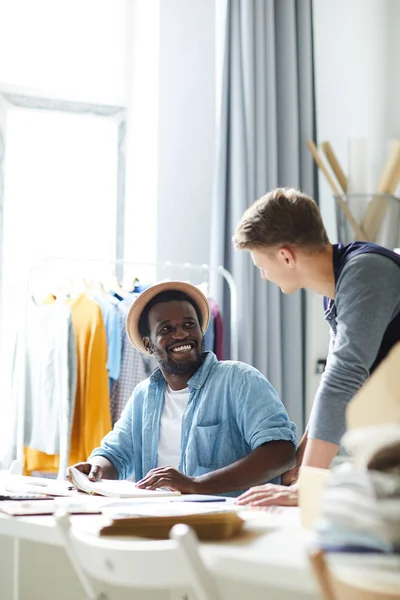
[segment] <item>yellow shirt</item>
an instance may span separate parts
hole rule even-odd
[[[84,293],[75,298],[67,301],[70,306],[76,340],[77,352],[77,384],[69,461],[70,465],[78,462],[85,461],[93,449],[99,446],[102,439],[111,429],[109,386],[108,374],[106,369],[107,355],[107,345],[106,332],[99,305]],[[59,464],[58,455],[48,455],[33,449],[25,448],[24,472],[28,474],[34,470],[40,471],[57,472]]]

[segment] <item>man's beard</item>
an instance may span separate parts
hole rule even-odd
[[[198,350],[197,357],[191,361],[183,363],[178,363],[173,360],[168,354],[165,358],[161,359],[157,356],[157,352],[154,352],[154,355],[160,367],[164,372],[175,375],[181,374],[194,373],[202,364],[204,359],[203,355],[204,351],[204,338],[199,345]]]

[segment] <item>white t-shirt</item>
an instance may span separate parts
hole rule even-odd
[[[188,387],[181,390],[173,391],[168,384],[165,393],[165,400],[160,425],[160,434],[158,448],[157,463],[157,467],[166,466],[171,466],[176,469],[180,461],[181,447],[181,430],[182,418],[189,399],[189,391]]]

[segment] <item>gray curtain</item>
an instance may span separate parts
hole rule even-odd
[[[266,192],[278,186],[295,186],[315,197],[316,173],[305,142],[315,136],[311,0],[228,0],[226,4],[220,121],[219,125],[212,222],[211,261],[214,265],[221,264],[231,271],[238,287],[239,359],[255,366],[266,375],[279,393],[300,433],[304,427],[305,385],[305,299],[303,291],[286,297],[276,286],[264,282],[252,264],[249,252],[237,252],[232,246],[231,237],[245,209]],[[229,305],[227,289],[217,288],[217,299],[223,304],[224,322],[228,323]]]

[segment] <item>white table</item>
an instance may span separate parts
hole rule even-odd
[[[216,577],[226,598],[233,599],[247,597],[256,600],[268,596],[268,600],[289,598],[293,599],[318,598],[307,560],[306,549],[309,535],[300,528],[298,508],[279,509],[276,514],[261,513],[244,515],[247,522],[242,536],[227,542],[201,543],[201,552],[205,561]],[[53,517],[10,517],[0,514],[0,549],[1,553],[0,570],[1,600],[47,600],[82,599],[83,593],[68,561]],[[72,516],[72,526],[92,530],[100,516]],[[160,593],[148,595],[142,592],[140,598],[163,598]]]

